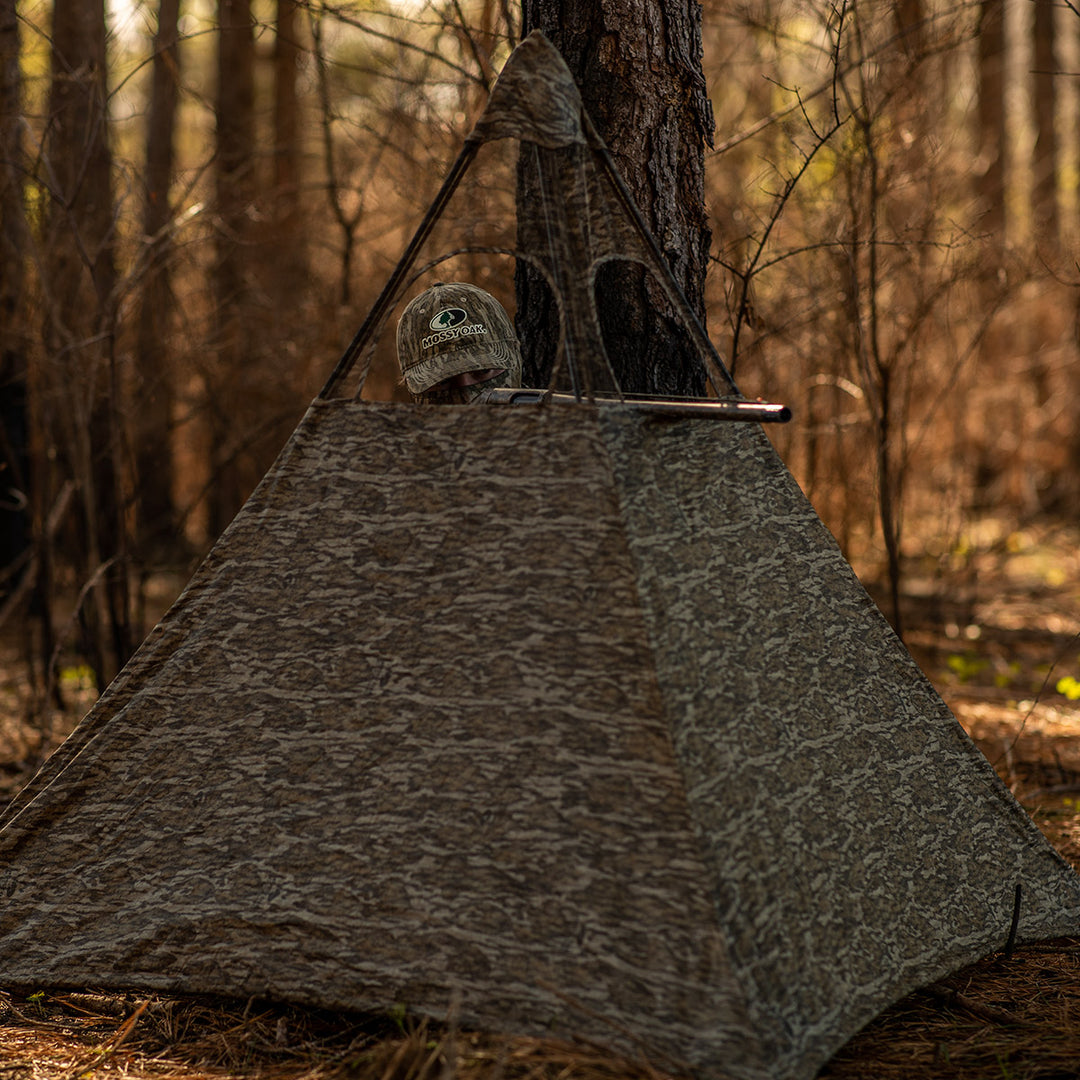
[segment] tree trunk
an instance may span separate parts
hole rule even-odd
[[[45,331],[46,364],[43,380],[43,410],[60,469],[78,483],[81,529],[70,552],[89,591],[82,612],[86,649],[103,687],[131,652],[126,585],[124,503],[118,466],[122,436],[114,348],[116,271],[114,261],[115,238],[108,123],[105,10],[103,0],[57,0],[54,4],[48,125],[45,139],[44,168],[50,196],[46,228]]]
[[[271,243],[274,249],[266,263],[271,268],[270,292],[276,298],[275,311],[288,311],[294,307],[298,288],[302,287],[307,275],[300,193],[302,151],[301,140],[300,105],[297,88],[298,62],[300,51],[297,39],[300,8],[295,0],[277,0],[276,32],[274,50],[274,171],[273,210]]]
[[[0,597],[8,594],[13,582],[6,572],[24,553],[29,543],[28,492],[27,364],[23,298],[27,235],[23,204],[26,165],[22,132],[21,97],[20,37],[15,0],[0,0],[0,147],[5,148],[0,160]]]
[[[901,48],[909,62],[918,62],[923,57],[925,49],[925,14],[922,0],[895,0],[893,8],[894,21]]]
[[[562,53],[582,92],[583,100],[689,303],[704,322],[704,287],[711,238],[704,202],[704,151],[713,134],[712,112],[701,69],[701,7],[695,0],[688,4],[667,0],[524,0],[522,34],[540,28]],[[606,347],[617,381],[624,392],[702,394],[706,383],[693,347],[656,284],[636,265],[615,262],[604,267],[597,284],[598,307]],[[518,267],[518,328],[525,358],[526,382],[546,386],[551,376],[558,321],[535,274]],[[518,200],[531,198],[528,161],[523,157]]]
[[[217,373],[207,391],[213,480],[208,522],[212,537],[220,533],[239,509],[246,494],[237,461],[237,437],[243,425],[239,410],[243,410],[245,369],[250,358],[246,346],[246,323],[250,317],[249,250],[253,232],[251,224],[255,191],[253,154],[255,145],[254,98],[254,43],[250,0],[219,0],[219,43],[218,56],[216,190],[218,217],[215,275]]]
[[[978,159],[980,167],[977,173],[978,192],[982,205],[982,227],[1001,236],[1005,226],[1005,185],[1004,148],[1006,144],[1004,79],[1005,73],[1004,0],[981,0],[978,46]]]
[[[96,294],[90,309],[99,325],[108,311],[115,283],[111,155],[108,142],[108,130],[105,14],[103,0],[56,0],[53,13],[52,60],[47,141],[47,157],[51,192],[50,237],[57,264],[63,263],[66,274],[54,278],[54,284],[64,287],[55,297],[61,304],[58,315],[70,316],[68,325],[80,329],[80,308],[72,302],[79,294],[87,272]]]
[[[154,46],[152,82],[146,146],[146,183],[143,226],[147,251],[137,335],[136,359],[139,399],[135,417],[135,442],[140,553],[144,562],[161,557],[176,544],[176,524],[173,500],[173,464],[171,440],[173,390],[166,356],[173,305],[168,264],[172,247],[167,231],[173,215],[169,197],[174,165],[174,140],[179,82],[178,21],[181,0],[160,0]]]
[[[1050,0],[1034,0],[1033,40],[1034,66],[1033,102],[1036,137],[1033,153],[1033,169],[1032,210],[1036,237],[1042,244],[1056,244],[1058,234],[1057,182],[1057,142],[1055,126],[1057,64],[1055,58],[1055,4]]]

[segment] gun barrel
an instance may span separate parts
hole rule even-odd
[[[635,395],[613,396],[594,396],[593,403],[606,407],[630,408],[645,413],[710,417],[717,420],[748,422],[785,423],[791,419],[791,410],[785,404],[746,400],[724,400]],[[525,388],[501,388],[489,391],[479,399],[477,403],[527,404],[583,404],[573,393]]]

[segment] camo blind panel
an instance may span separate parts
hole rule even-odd
[[[733,1077],[763,1076],[738,988],[729,969],[637,605],[628,550],[598,429],[566,413],[366,406],[336,402],[314,407],[285,452],[167,617],[61,754],[10,813],[0,839],[0,972],[7,983],[125,986],[275,997],[350,1008],[408,1007],[442,1015],[457,992],[465,1022],[539,1033],[581,1031],[605,1041],[625,1027],[658,1051],[694,1056]]]
[[[495,85],[488,105],[469,139],[478,142],[512,137],[520,141],[519,181],[528,185],[529,197],[517,199],[518,247],[544,270],[562,313],[563,338],[552,376],[552,385],[570,385],[586,396],[619,389],[606,353],[595,305],[595,277],[600,264],[613,259],[633,260],[646,267],[696,345],[716,394],[731,395],[736,388],[647,232],[603,144],[583,108],[577,87],[560,54],[540,32],[534,31],[518,46]]]
[[[314,405],[275,466],[175,606],[69,742],[8,812],[0,838],[0,976],[6,985],[84,985],[266,996],[340,1008],[385,1009],[396,1003],[440,1017],[458,997],[462,1022],[496,1030],[574,1034],[693,1065],[712,1077],[807,1078],[871,1016],[907,990],[1000,945],[1008,932],[1014,882],[1024,882],[1023,936],[1075,933],[1080,902],[1077,879],[1039,835],[896,642],[759,431],[704,420],[653,420],[626,409],[380,406],[332,400]]]
[[[395,304],[401,303],[409,286],[408,274],[482,144],[509,138],[519,142],[519,182],[524,186],[517,199],[516,248],[462,247],[458,253],[473,250],[513,254],[542,273],[552,292],[561,326],[551,386],[573,388],[585,397],[619,391],[605,349],[596,309],[594,286],[598,268],[606,261],[622,259],[639,263],[652,272],[652,283],[665,295],[673,315],[685,328],[717,396],[738,396],[737,388],[666,264],[632,200],[604,144],[583,109],[580,94],[562,57],[540,31],[534,31],[515,49],[494,86],[488,104],[375,305],[319,396],[327,399],[340,390],[345,375],[367,350]],[[354,396],[361,397],[363,375]]]

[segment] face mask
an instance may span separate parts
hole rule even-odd
[[[519,380],[512,378],[512,373],[508,370],[504,370],[487,380],[463,386],[456,386],[439,384],[418,396],[415,400],[427,404],[471,404],[489,389],[516,386]]]

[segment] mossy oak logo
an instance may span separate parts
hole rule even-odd
[[[430,320],[429,326],[435,332],[424,337],[421,341],[421,348],[425,350],[442,343],[466,336],[487,334],[487,329],[482,323],[466,323],[470,316],[466,310],[455,306],[441,311]]]
[[[468,319],[468,313],[463,309],[455,307],[442,310],[431,319],[429,325],[432,330],[443,331],[459,326]]]

